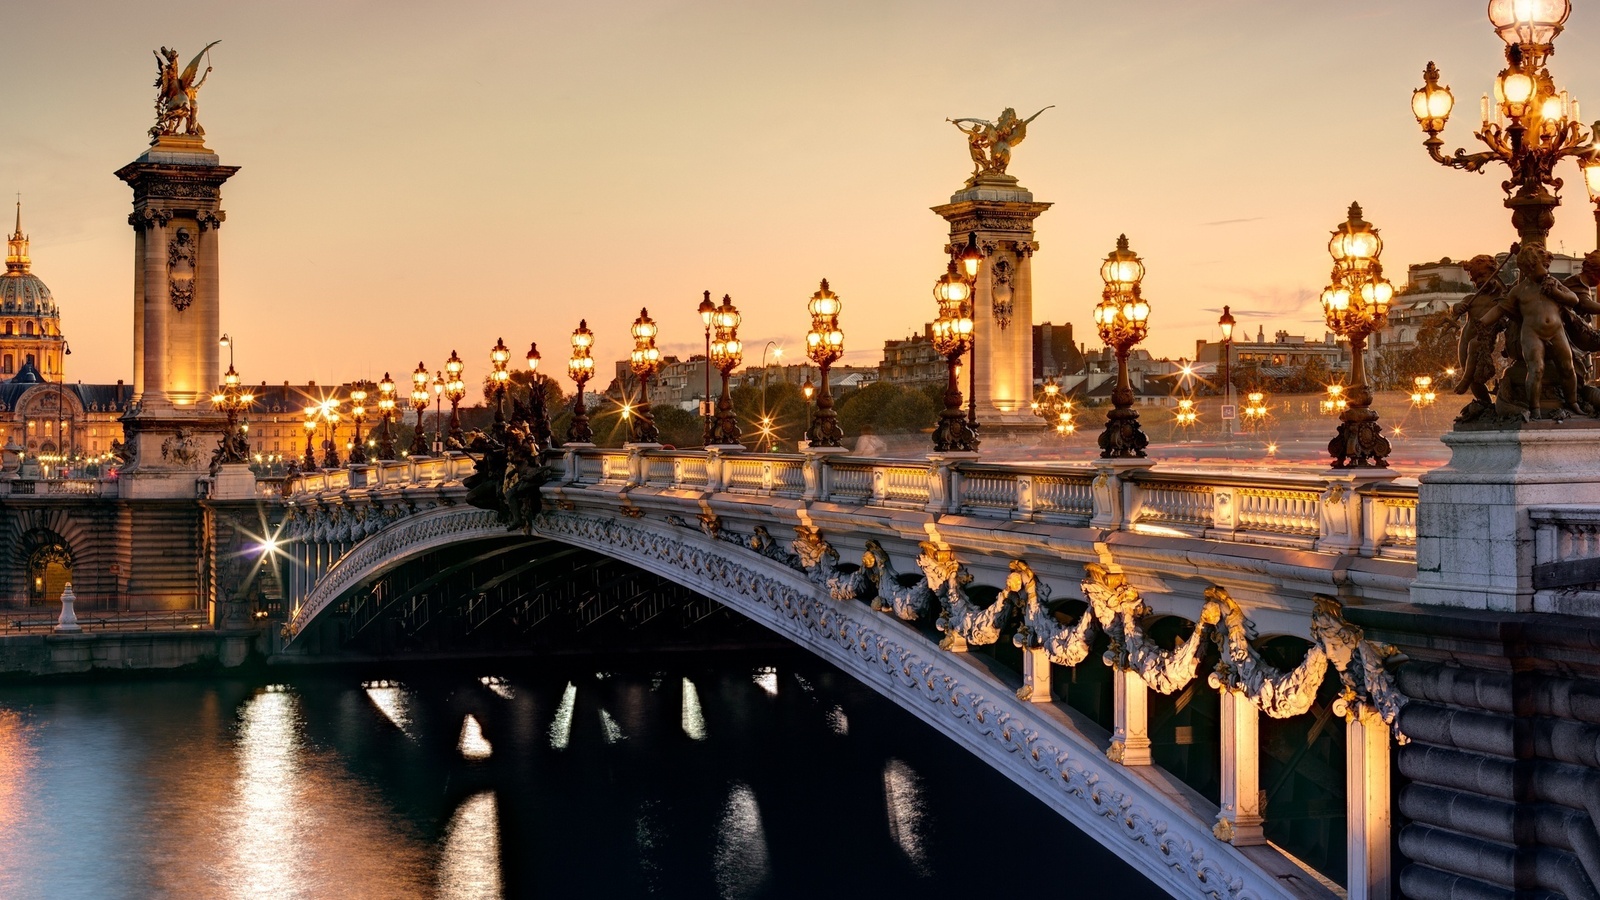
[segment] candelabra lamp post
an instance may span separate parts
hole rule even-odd
[[[337,424],[341,416],[337,409],[340,403],[337,399],[330,399],[323,402],[319,408],[325,430],[323,468],[334,469],[339,467],[341,463],[338,455],[336,442]]]
[[[700,413],[703,419],[703,445],[710,446],[713,442],[712,434],[715,408],[710,398],[711,380],[711,341],[713,320],[718,306],[711,301],[709,290],[706,290],[697,311],[704,325],[705,350],[704,375],[704,391],[702,396]]]
[[[510,356],[509,349],[504,343],[503,339],[497,339],[497,344],[490,350],[491,364],[489,379],[494,399],[493,433],[498,437],[503,436],[506,426],[504,406],[510,375],[508,368],[508,363]]]
[[[452,410],[450,420],[449,441],[459,447],[464,439],[459,414],[459,405],[465,394],[465,384],[462,378],[464,363],[453,349],[445,365],[445,374],[448,376],[443,388],[444,394],[451,404]]]
[[[571,336],[572,354],[568,362],[568,377],[576,383],[576,394],[572,418],[567,431],[567,444],[592,445],[593,437],[584,401],[585,386],[593,375],[594,363],[591,353],[593,341],[592,331],[586,327],[586,320],[582,320]]]
[[[239,416],[253,404],[253,395],[247,390],[242,388],[242,379],[230,363],[222,383],[212,397],[213,407],[226,413],[227,424],[219,449],[218,460],[222,463],[243,463],[248,461],[248,443],[239,426]]]
[[[378,405],[381,422],[377,443],[377,459],[382,460],[394,460],[396,455],[392,424],[397,406],[396,395],[396,385],[387,371],[378,385],[379,398]]]
[[[1039,395],[1031,404],[1031,410],[1034,415],[1044,420],[1059,436],[1064,437],[1075,433],[1076,427],[1072,401],[1062,392],[1054,377],[1047,379]]]
[[[360,380],[352,384],[350,393],[351,413],[354,429],[354,434],[349,454],[349,464],[365,464],[368,460],[361,433],[361,427],[366,417],[367,411],[365,404],[372,386],[371,382]]]
[[[844,336],[838,321],[843,302],[830,289],[827,279],[823,279],[818,290],[809,301],[808,307],[811,317],[811,327],[807,334],[807,356],[819,366],[819,383],[816,389],[816,409],[807,433],[810,446],[816,448],[840,448],[843,434],[838,422],[828,378],[831,365],[843,356],[844,348]]]
[[[309,406],[304,408],[305,417],[303,424],[306,435],[306,444],[304,456],[304,469],[309,471],[317,469],[317,460],[313,445],[313,437],[318,427],[317,413],[318,407]]]
[[[640,381],[642,396],[641,406],[630,418],[632,444],[658,444],[659,434],[650,411],[650,382],[658,374],[661,363],[661,354],[655,343],[658,327],[648,314],[647,309],[643,309],[630,330],[636,345],[630,356],[631,370]]]
[[[975,311],[977,278],[985,255],[979,246],[976,232],[969,232],[967,243],[954,256],[957,267],[957,273],[966,285],[969,304]],[[974,448],[976,448],[979,426],[976,415],[976,377],[977,363],[976,328],[970,335],[967,403],[968,409],[968,425],[974,436]],[[1009,312],[1006,319],[996,321],[1003,328],[1009,321]]]
[[[415,433],[409,451],[412,456],[426,455],[427,451],[424,423],[424,417],[429,398],[428,388],[429,380],[428,371],[421,361],[412,374],[413,389],[410,394],[411,405],[416,415]]]
[[[1581,122],[1577,105],[1565,91],[1559,90],[1545,65],[1572,9],[1569,0],[1493,0],[1487,5],[1490,22],[1505,44],[1506,65],[1495,78],[1493,104],[1486,94],[1480,104],[1481,126],[1475,136],[1488,147],[1486,152],[1445,154],[1441,137],[1455,103],[1449,87],[1439,85],[1440,73],[1433,61],[1424,70],[1424,85],[1412,93],[1412,111],[1427,136],[1424,144],[1433,160],[1448,167],[1477,173],[1493,162],[1502,162],[1510,171],[1504,203],[1522,242],[1544,244],[1553,225],[1562,180],[1552,174],[1558,161],[1571,156],[1583,163],[1588,184],[1591,166],[1600,165],[1590,131]]]
[[[973,345],[973,323],[970,286],[957,269],[956,262],[952,259],[945,274],[936,281],[934,294],[940,312],[933,324],[932,343],[936,352],[945,358],[948,372],[947,388],[944,397],[945,407],[933,434],[935,453],[977,453],[979,440],[967,417],[963,413],[958,371],[961,358]]]
[[[530,373],[529,419],[528,423],[530,436],[540,450],[550,449],[552,443],[552,435],[546,402],[545,377],[538,370],[542,357],[538,350],[536,342],[531,342],[526,360]]]
[[[1392,286],[1383,276],[1379,258],[1383,245],[1376,229],[1363,219],[1360,206],[1352,203],[1347,220],[1335,229],[1328,248],[1334,262],[1331,285],[1321,295],[1327,325],[1334,333],[1349,340],[1352,357],[1350,384],[1343,394],[1348,406],[1341,412],[1338,433],[1328,446],[1333,468],[1385,468],[1391,446],[1381,433],[1377,412],[1371,409],[1372,395],[1367,383],[1364,357],[1367,338],[1386,324],[1389,304],[1395,294]]]
[[[1138,255],[1131,250],[1126,235],[1120,235],[1116,247],[1102,264],[1101,275],[1105,284],[1101,301],[1094,310],[1094,318],[1101,340],[1114,350],[1118,367],[1118,380],[1112,395],[1113,409],[1108,413],[1105,428],[1099,439],[1102,458],[1111,459],[1145,458],[1149,439],[1141,430],[1128,371],[1128,357],[1132,348],[1144,339],[1148,332],[1149,305],[1142,297],[1141,282],[1146,270]]]
[[[706,446],[722,449],[742,449],[740,430],[730,392],[731,371],[742,363],[742,343],[738,337],[738,329],[742,316],[727,294],[712,316],[713,337],[708,350],[708,363],[719,372],[721,379],[721,393],[717,404],[716,415],[710,431]]]

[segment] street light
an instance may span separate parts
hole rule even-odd
[[[1065,437],[1076,432],[1076,424],[1073,410],[1074,405],[1066,394],[1062,392],[1054,377],[1046,379],[1039,396],[1031,403],[1031,410],[1034,415],[1044,420],[1047,425],[1052,428],[1058,436]]]
[[[359,379],[350,386],[351,415],[354,425],[354,433],[348,460],[350,464],[366,464],[367,457],[361,437],[361,426],[366,417],[367,411],[365,403],[373,386],[371,382]]]
[[[244,463],[248,461],[248,441],[238,426],[239,415],[253,404],[253,394],[242,387],[242,379],[230,363],[222,384],[211,397],[213,408],[224,411],[227,416],[226,428],[217,452],[217,461],[221,463]]]
[[[969,232],[967,243],[955,256],[959,275],[966,285],[969,303],[972,309],[971,315],[975,315],[976,289],[977,278],[985,255],[978,244],[976,232]],[[969,338],[970,362],[968,373],[968,426],[973,434],[973,448],[977,448],[979,427],[976,416],[976,329],[974,328]],[[995,310],[995,322],[1001,329],[1005,328],[1009,322],[1011,308],[1007,307],[1004,311]]]
[[[306,435],[306,447],[304,457],[304,468],[308,471],[315,470],[317,466],[317,461],[313,446],[313,436],[318,426],[318,407],[308,406],[304,408],[305,418],[303,424]]]
[[[630,417],[632,443],[639,444],[655,444],[659,442],[659,434],[650,411],[650,381],[658,374],[661,363],[661,355],[655,344],[658,328],[655,322],[649,317],[647,309],[641,308],[641,313],[629,331],[636,344],[630,358],[631,370],[640,381],[643,397],[641,408],[637,414]]]
[[[1416,376],[1413,380],[1413,391],[1410,396],[1411,401],[1415,406],[1426,407],[1433,405],[1437,396],[1433,389],[1433,380],[1431,376]]]
[[[328,398],[318,407],[326,432],[326,436],[324,440],[324,456],[322,462],[322,467],[328,469],[334,469],[340,466],[335,439],[337,432],[337,423],[341,417],[338,408],[341,404],[337,398]]]
[[[436,370],[432,384],[436,412],[435,421],[436,426],[433,447],[434,456],[442,456],[445,451],[445,447],[443,434],[442,397],[448,386],[442,370]]]
[[[720,306],[716,308],[711,320],[715,335],[709,347],[708,364],[715,366],[721,376],[721,394],[717,404],[717,412],[706,446],[743,449],[729,386],[730,372],[742,362],[742,344],[738,337],[738,327],[742,318],[729,295],[725,295]]]
[[[465,384],[461,377],[465,365],[453,349],[445,365],[445,372],[448,377],[444,385],[444,394],[452,406],[449,436],[451,442],[460,446],[464,438],[459,416],[459,405],[465,394]]]
[[[843,433],[838,424],[828,377],[830,366],[843,355],[844,336],[838,322],[843,302],[830,288],[827,279],[822,279],[819,290],[809,300],[808,309],[811,316],[811,327],[807,334],[807,356],[818,365],[820,383],[816,390],[816,413],[808,429],[807,438],[812,448],[840,448]],[[806,390],[808,409],[812,393]],[[805,388],[811,388],[808,378]]]
[[[420,362],[412,374],[413,389],[410,394],[411,405],[416,414],[416,424],[415,433],[410,448],[410,456],[426,455],[427,450],[423,418],[429,398],[428,387],[429,381],[428,372],[424,363]]]
[[[531,342],[526,360],[530,373],[530,392],[528,413],[530,436],[540,450],[548,450],[552,444],[552,436],[546,401],[545,377],[538,370],[542,357],[535,342]]]
[[[568,428],[567,444],[592,445],[593,438],[584,402],[585,384],[593,377],[594,363],[591,353],[593,335],[586,325],[586,320],[582,320],[571,336],[572,354],[568,362],[568,377],[576,383],[576,395],[572,418]]]
[[[1225,434],[1231,438],[1233,431],[1234,411],[1232,401],[1231,364],[1231,349],[1232,335],[1236,322],[1230,311],[1230,307],[1225,305],[1218,323],[1222,336],[1222,378],[1224,390],[1222,399]]]
[[[1141,285],[1145,270],[1142,260],[1130,249],[1126,235],[1120,235],[1115,248],[1101,265],[1101,276],[1105,284],[1101,301],[1094,310],[1094,318],[1101,339],[1114,350],[1118,366],[1118,381],[1112,395],[1113,405],[1099,440],[1102,458],[1121,459],[1147,456],[1148,437],[1140,429],[1138,412],[1133,407],[1133,394],[1127,364],[1129,353],[1148,333],[1149,304],[1142,298]]]
[[[378,460],[393,460],[396,453],[392,430],[392,423],[397,405],[396,396],[396,384],[387,371],[378,385],[379,396],[378,405],[382,423],[378,441],[377,454]]]
[[[1494,161],[1505,164],[1512,175],[1504,184],[1509,197],[1504,199],[1522,243],[1546,244],[1559,200],[1555,193],[1563,182],[1553,174],[1558,161],[1571,156],[1586,164],[1584,175],[1592,197],[1600,184],[1600,173],[1594,172],[1596,150],[1591,133],[1583,126],[1576,103],[1566,91],[1559,90],[1545,65],[1572,9],[1569,0],[1491,0],[1487,10],[1492,25],[1505,43],[1506,65],[1495,78],[1493,102],[1487,94],[1480,100],[1481,126],[1475,136],[1487,146],[1487,152],[1443,154],[1441,134],[1455,103],[1449,87],[1439,85],[1440,73],[1433,61],[1424,70],[1424,85],[1412,93],[1412,112],[1427,137],[1424,144],[1432,158],[1442,165],[1477,173]]]
[[[698,309],[698,313],[704,325],[705,347],[705,360],[703,364],[704,376],[704,391],[702,396],[700,413],[703,419],[703,444],[709,446],[712,442],[713,417],[715,408],[710,398],[711,346],[712,326],[717,307],[711,300],[710,291],[706,290]]]
[[[939,311],[933,326],[932,344],[936,352],[945,358],[948,372],[947,386],[944,398],[945,406],[933,435],[935,451],[939,453],[977,453],[979,441],[971,422],[963,415],[958,370],[962,355],[972,347],[973,325],[970,287],[953,258],[947,266],[947,272],[935,281],[934,294]]]
[[[502,338],[497,338],[497,344],[490,350],[491,366],[489,378],[492,388],[495,406],[493,431],[497,437],[502,436],[505,428],[504,403],[510,376],[508,365],[510,353]]]
[[[1371,409],[1372,395],[1366,380],[1364,354],[1367,337],[1386,324],[1389,304],[1395,294],[1392,286],[1383,276],[1379,257],[1383,246],[1376,229],[1364,220],[1359,204],[1352,203],[1347,220],[1334,230],[1328,246],[1334,261],[1331,285],[1323,292],[1322,303],[1328,327],[1337,335],[1349,339],[1352,356],[1350,385],[1343,395],[1348,404],[1341,414],[1338,433],[1329,446],[1333,468],[1385,468],[1390,445],[1381,434],[1377,413]]]

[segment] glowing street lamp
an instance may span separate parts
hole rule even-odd
[[[254,399],[253,394],[242,387],[242,380],[231,364],[224,376],[223,383],[211,397],[213,407],[225,412],[227,416],[226,429],[217,452],[217,460],[222,463],[244,463],[248,461],[248,441],[239,425],[239,415],[250,407]]]
[[[1322,301],[1327,326],[1337,335],[1349,339],[1352,356],[1350,385],[1343,395],[1348,404],[1341,414],[1338,433],[1329,446],[1333,468],[1384,468],[1391,446],[1381,434],[1377,413],[1371,409],[1372,395],[1366,381],[1364,353],[1368,336],[1385,325],[1394,289],[1384,276],[1379,258],[1383,246],[1376,229],[1363,219],[1360,204],[1352,203],[1347,220],[1335,228],[1328,247],[1334,262],[1330,286],[1323,292]]]
[[[1247,403],[1242,412],[1248,425],[1254,430],[1265,424],[1269,414],[1269,408],[1266,401],[1266,394],[1262,392],[1248,392],[1247,397]]]
[[[1342,385],[1336,384],[1329,384],[1326,389],[1328,396],[1319,403],[1322,413],[1330,415],[1341,413],[1348,407],[1348,402],[1343,395],[1344,389]]]
[[[958,374],[961,357],[972,347],[973,335],[972,291],[964,276],[958,271],[956,261],[952,258],[945,273],[935,282],[934,293],[939,312],[933,324],[932,344],[936,352],[945,358],[948,372],[947,386],[944,398],[945,406],[933,436],[936,453],[976,453],[979,441],[971,422],[961,411],[962,399]]]
[[[338,410],[341,403],[337,398],[329,398],[321,403],[317,408],[318,413],[326,430],[323,444],[324,452],[322,467],[326,469],[334,469],[340,467],[340,462],[337,452],[337,445],[335,440],[337,433],[337,424],[341,417]]]
[[[705,353],[704,374],[704,390],[702,396],[700,413],[703,419],[703,444],[708,445],[712,443],[713,418],[715,414],[715,406],[710,398],[711,346],[712,327],[717,305],[711,301],[710,290],[705,290],[697,311],[704,326]]]
[[[1198,413],[1195,407],[1195,402],[1191,399],[1185,398],[1179,400],[1175,416],[1176,425],[1189,429],[1197,424]]]
[[[354,464],[363,464],[367,462],[365,447],[361,439],[361,426],[366,417],[367,409],[365,403],[373,386],[370,381],[358,380],[350,386],[351,415],[354,425],[354,433],[349,452],[349,463]]]
[[[715,309],[712,319],[714,338],[710,345],[708,361],[721,375],[721,394],[717,404],[717,411],[707,446],[743,449],[729,386],[731,371],[742,362],[742,343],[737,336],[742,317],[729,296],[725,295],[720,306]]]
[[[429,375],[426,367],[420,360],[418,366],[412,374],[413,387],[410,396],[411,405],[416,415],[415,433],[409,450],[410,456],[421,456],[427,452],[423,419],[429,399],[428,387]]]
[[[844,335],[839,326],[838,318],[842,308],[842,301],[829,287],[828,279],[822,279],[819,290],[811,297],[807,307],[811,317],[811,327],[806,336],[806,354],[820,368],[819,385],[815,390],[816,411],[807,432],[808,445],[815,448],[839,448],[844,434],[838,424],[828,376],[831,365],[843,356],[844,348]],[[809,403],[813,393],[807,391],[806,398]]]
[[[378,405],[381,422],[377,445],[377,458],[381,460],[393,460],[396,454],[392,429],[392,424],[397,409],[396,386],[389,374],[387,371],[378,385],[379,398]]]
[[[1039,395],[1031,404],[1031,410],[1034,415],[1044,420],[1047,426],[1052,428],[1058,436],[1065,437],[1076,432],[1076,424],[1074,416],[1074,405],[1067,395],[1063,393],[1054,378],[1049,378],[1045,382]]]
[[[497,338],[497,343],[490,351],[491,365],[489,380],[494,398],[494,432],[498,436],[503,434],[505,427],[504,404],[510,377],[508,366],[510,352],[502,338]]]
[[[317,460],[313,446],[313,435],[319,426],[318,419],[318,407],[308,406],[304,408],[305,418],[303,424],[306,435],[306,445],[304,457],[304,468],[308,471],[317,469]]]
[[[586,325],[586,320],[580,320],[580,324],[571,337],[572,354],[568,362],[568,375],[576,384],[576,395],[572,418],[567,431],[567,444],[592,446],[593,437],[584,403],[585,384],[593,377],[594,361],[591,355],[593,335]]]
[[[650,318],[645,308],[629,330],[636,344],[630,358],[631,369],[640,382],[643,399],[640,409],[630,419],[632,444],[658,444],[659,434],[650,411],[650,382],[659,372],[661,364],[661,354],[655,343],[658,332],[657,324]]]
[[[1416,376],[1413,380],[1413,391],[1410,398],[1414,406],[1425,407],[1432,406],[1436,399],[1436,394],[1433,389],[1433,380],[1431,376]]]
[[[445,373],[448,377],[443,386],[444,397],[451,403],[451,410],[449,438],[456,446],[460,446],[464,438],[459,415],[459,405],[465,394],[465,383],[461,376],[464,370],[464,363],[453,349],[445,365]]]
[[[1140,430],[1138,413],[1133,407],[1133,394],[1127,364],[1129,353],[1148,333],[1149,304],[1142,298],[1141,283],[1146,270],[1141,259],[1130,248],[1126,235],[1120,235],[1114,249],[1101,265],[1101,277],[1105,284],[1101,301],[1094,310],[1094,318],[1100,337],[1115,353],[1118,366],[1118,383],[1112,394],[1113,408],[1108,414],[1105,429],[1100,437],[1101,456],[1108,459],[1141,458],[1147,456],[1148,437]]]

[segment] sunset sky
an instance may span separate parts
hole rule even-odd
[[[1124,231],[1147,262],[1153,353],[1192,356],[1196,338],[1215,338],[1217,309],[1231,303],[1244,328],[1322,334],[1314,297],[1328,278],[1327,235],[1357,199],[1383,234],[1390,277],[1402,282],[1407,263],[1503,250],[1514,237],[1499,194],[1503,167],[1478,176],[1445,170],[1427,159],[1407,102],[1426,62],[1436,59],[1458,99],[1447,146],[1471,146],[1478,101],[1503,59],[1480,0],[1351,0],[1333,5],[1261,0],[959,3],[933,0],[780,3],[641,0],[576,3],[383,0],[160,5],[61,1],[7,7],[6,95],[12,124],[0,146],[0,190],[22,193],[35,270],[55,292],[73,349],[68,378],[100,382],[132,377],[132,232],[126,223],[131,191],[110,174],[146,148],[158,45],[176,46],[184,59],[219,38],[199,107],[209,146],[242,171],[224,188],[223,327],[236,337],[237,365],[247,381],[335,381],[436,367],[455,348],[479,377],[498,336],[520,356],[531,339],[557,364],[581,315],[595,331],[602,371],[631,347],[625,331],[643,305],[657,318],[666,352],[698,352],[700,292],[730,293],[743,312],[748,362],[770,338],[799,353],[807,298],[825,276],[842,298],[849,363],[875,364],[884,340],[917,331],[932,313],[931,284],[943,268],[944,222],[927,208],[947,201],[971,169],[964,140],[944,118],[1048,110],[1016,150],[1010,172],[1053,208],[1038,219],[1034,320],[1070,321],[1091,348],[1098,262]],[[1578,0],[1551,66],[1558,83],[1600,114],[1600,0]],[[1570,183],[1552,243],[1573,253],[1594,248],[1596,226],[1575,165],[1557,172]]]

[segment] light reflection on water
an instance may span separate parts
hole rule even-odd
[[[1013,827],[1047,842],[1086,874],[1084,885],[1117,884],[1120,896],[1141,900],[1138,876],[1004,779],[876,695],[813,661],[788,701],[772,696],[746,660],[660,673],[626,671],[511,674],[498,681],[515,700],[485,690],[477,675],[407,673],[405,687],[319,673],[265,688],[229,681],[180,680],[0,687],[0,899],[13,900],[186,897],[291,900],[508,896],[810,898],[848,884],[872,884],[876,893],[960,898],[997,887],[990,872],[961,861],[992,837],[992,816],[973,816],[970,797],[983,796]],[[773,686],[796,672],[787,665],[758,670]],[[816,834],[849,851],[818,860]],[[684,691],[649,690],[657,678]]]

